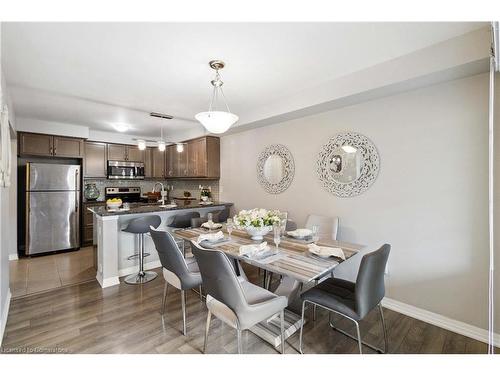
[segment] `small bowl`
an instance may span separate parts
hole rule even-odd
[[[107,203],[107,205],[108,209],[112,209],[115,210],[119,208],[122,204],[121,202],[117,202],[115,203]]]

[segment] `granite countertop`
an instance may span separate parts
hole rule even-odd
[[[209,205],[202,204],[198,201],[187,201],[187,203],[178,205],[175,207],[160,207],[160,203],[130,203],[130,210],[124,211],[108,211],[106,206],[89,207],[88,209],[94,213],[99,216],[107,216],[124,215],[131,214],[148,213],[179,210],[188,209],[195,209],[215,207],[219,207],[232,206],[234,203],[220,202],[215,202]]]

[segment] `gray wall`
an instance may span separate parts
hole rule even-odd
[[[393,248],[388,264],[387,297],[482,328],[487,328],[487,266],[488,262],[487,169],[488,134],[487,129],[488,75],[482,74],[274,125],[224,136],[221,142],[221,169],[220,192],[221,200],[235,202],[236,209],[257,207],[276,208],[289,211],[291,217],[303,226],[308,213],[340,216],[340,239],[365,244],[372,250],[387,241]],[[337,198],[321,187],[316,176],[316,158],[321,147],[335,133],[348,130],[359,132],[370,138],[379,150],[381,161],[380,173],[373,186],[361,196],[350,198]],[[258,156],[265,146],[274,143],[285,144],[294,156],[296,168],[294,181],[287,191],[278,195],[269,195],[258,184],[255,171]],[[354,278],[359,264],[340,266],[337,275]]]

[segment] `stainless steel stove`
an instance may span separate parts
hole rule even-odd
[[[106,187],[105,190],[105,199],[120,198],[123,202],[127,202],[131,203],[140,202],[141,200],[141,187]]]

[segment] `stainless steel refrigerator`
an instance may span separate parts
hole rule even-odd
[[[60,250],[76,248],[80,246],[80,166],[76,165],[33,163],[27,163],[26,170],[26,240],[25,251],[27,255],[31,255]]]

